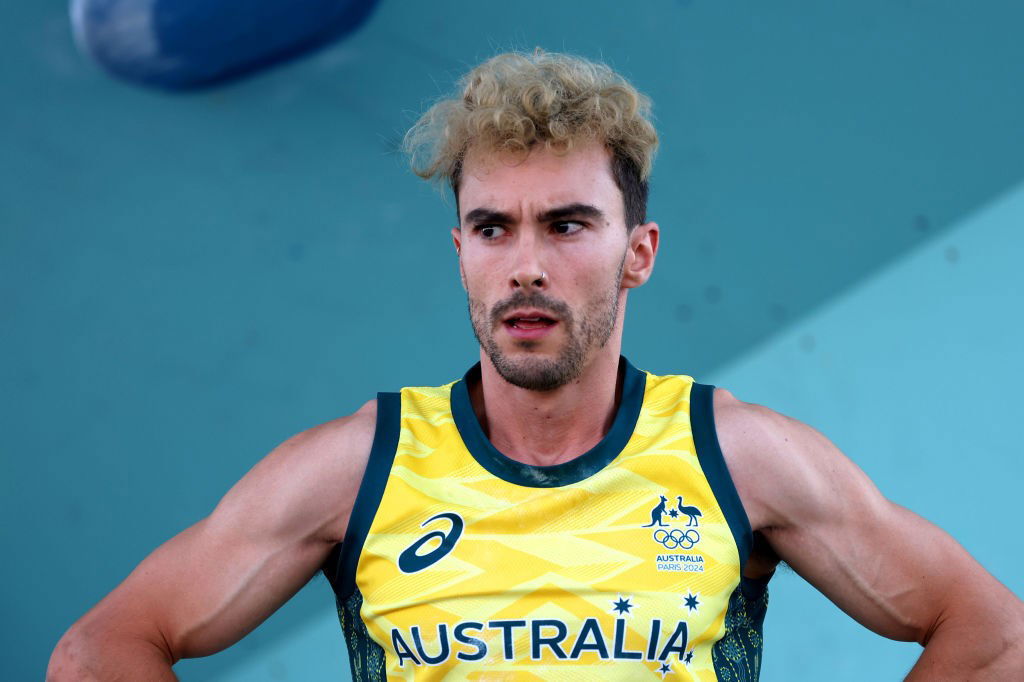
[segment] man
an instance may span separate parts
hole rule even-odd
[[[1003,680],[1024,678],[1024,605],[935,526],[884,499],[864,474],[822,435],[801,423],[683,376],[657,376],[638,370],[619,355],[628,292],[648,281],[658,249],[659,227],[645,218],[647,179],[656,142],[643,97],[607,67],[558,54],[500,55],[468,73],[461,94],[428,110],[407,139],[419,173],[451,182],[460,224],[451,231],[482,360],[457,383],[380,395],[353,415],[315,427],[285,442],[244,477],[206,518],[160,547],[61,638],[50,664],[50,679],[173,679],[173,662],[222,650],[251,631],[321,569],[332,581],[355,679],[466,677],[644,679],[757,680],[768,580],[782,559],[858,621],[885,636],[926,646],[909,680]]]

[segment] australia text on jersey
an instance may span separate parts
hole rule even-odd
[[[437,625],[436,640],[431,643],[432,651],[427,652],[420,626],[413,626],[404,631],[399,628],[391,628],[391,642],[401,668],[408,662],[414,665],[441,665],[453,658],[466,662],[501,659],[505,661],[522,660],[527,652],[515,651],[516,633],[526,631],[530,660],[538,661],[549,655],[558,660],[579,660],[589,657],[600,660],[666,661],[674,653],[679,660],[687,660],[688,628],[686,620],[665,624],[659,619],[651,619],[645,647],[640,650],[627,648],[626,641],[627,626],[624,618],[615,618],[614,631],[608,632],[597,618],[590,617],[583,620],[579,629],[573,633],[565,622],[553,619],[492,620],[487,622],[465,621],[456,623],[450,628],[445,622]]]

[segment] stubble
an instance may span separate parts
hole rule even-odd
[[[625,258],[624,254],[613,280],[576,315],[568,305],[541,292],[525,293],[521,290],[487,310],[486,305],[468,294],[468,303],[471,322],[477,340],[501,377],[515,386],[534,391],[550,391],[572,382],[581,375],[585,367],[589,350],[603,348],[610,338],[618,315],[621,281]],[[565,342],[560,352],[553,358],[544,358],[528,352],[539,343],[531,341],[516,341],[518,348],[525,352],[518,353],[513,357],[503,352],[494,338],[494,330],[500,327],[506,314],[517,308],[534,308],[549,312],[564,326]]]

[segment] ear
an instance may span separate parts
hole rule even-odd
[[[629,243],[623,270],[621,287],[626,288],[633,288],[641,286],[649,279],[653,269],[659,242],[659,226],[652,221],[636,226],[629,236]]]
[[[467,289],[465,274],[462,264],[461,253],[461,241],[462,235],[460,227],[453,227],[451,232],[453,243],[458,257],[459,265],[460,278],[464,289]]]

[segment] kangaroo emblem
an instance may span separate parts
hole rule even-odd
[[[664,496],[660,496],[660,501],[651,511],[651,523],[645,525],[640,527],[651,527],[655,525],[660,526],[667,526],[668,524],[662,522],[662,516],[666,511],[667,498]]]
[[[684,506],[682,497],[677,495],[677,509],[679,513],[688,517],[688,521],[685,527],[698,526],[699,524],[697,518],[702,516],[702,512],[696,506]]]

